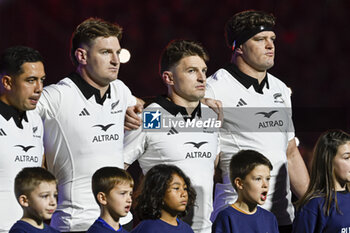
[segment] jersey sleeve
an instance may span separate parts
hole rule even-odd
[[[292,110],[291,97],[291,93],[292,95],[290,88],[284,85],[284,94],[286,97],[286,106],[288,109],[289,118],[289,122],[287,130],[288,130],[287,134],[288,138],[288,141],[292,140],[295,136],[295,132],[294,125],[292,117]]]
[[[146,133],[142,131],[142,126],[141,126],[136,130],[126,131],[124,137],[124,162],[128,164],[132,164],[135,160],[139,159],[144,152],[145,151],[146,143]]]
[[[213,89],[211,85],[212,84],[207,83],[206,85],[205,98],[208,98],[215,99],[215,94]]]
[[[126,102],[128,107],[136,105],[137,101],[136,102],[136,97],[132,95],[132,94],[129,88],[120,80],[117,80],[121,83],[124,90],[124,97],[126,100]]]
[[[40,98],[36,108],[35,110],[36,110],[43,120],[50,118],[54,118],[57,114],[59,110],[60,105],[62,96],[62,94],[57,86],[58,85],[52,85],[45,87]]]

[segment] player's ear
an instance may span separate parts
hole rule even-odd
[[[162,78],[163,82],[167,85],[174,85],[173,79],[173,75],[171,71],[164,71],[162,74]]]
[[[97,195],[97,199],[100,204],[102,205],[106,205],[107,203],[107,198],[105,193],[103,192],[99,192]]]
[[[28,199],[26,195],[20,195],[18,198],[18,200],[19,204],[23,207],[27,207],[29,206]]]
[[[1,80],[2,86],[6,89],[4,90],[10,91],[12,87],[13,83],[13,80],[11,76],[5,75],[1,78]]]
[[[235,52],[240,55],[244,54],[243,53],[242,46],[241,44],[238,48],[236,48]]]
[[[234,183],[237,188],[238,189],[242,190],[243,188],[243,180],[240,178],[238,177],[234,179]]]
[[[87,63],[87,51],[85,49],[81,48],[77,48],[75,51],[75,55],[76,59],[77,60],[79,64],[86,65]]]

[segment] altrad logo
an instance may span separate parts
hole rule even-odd
[[[32,162],[37,163],[39,160],[38,156],[28,155],[16,155],[15,160],[13,161],[18,162]],[[27,153],[30,149],[34,148],[36,147],[31,145],[27,146],[21,145],[16,145],[13,147],[18,147],[22,149],[23,151]]]
[[[204,141],[202,142],[197,143],[193,142],[187,142],[183,144],[192,144],[195,148],[199,149],[201,146],[209,142]]]
[[[101,124],[95,125],[92,127],[100,127],[101,129],[102,130],[106,132],[111,126],[116,125],[112,123],[112,124],[105,125],[105,126]]]
[[[119,139],[119,135],[116,133],[112,134],[103,134],[94,136],[93,140],[92,141],[93,143],[98,142],[115,141],[117,141]],[[111,124],[104,125],[102,124],[98,124],[91,127],[94,127],[99,128],[103,131],[106,132],[115,124],[111,123]]]
[[[274,113],[279,112],[276,110],[272,110],[274,111],[266,112],[257,112],[255,115],[261,114],[262,115],[266,118],[270,118]]]
[[[271,120],[267,121],[259,122],[258,128],[267,128],[279,126],[279,127],[283,126],[283,121],[281,120]],[[269,112],[258,112],[254,114],[257,115],[261,115],[265,118],[269,118],[274,114],[278,112],[277,110],[273,110]]]
[[[22,148],[23,151],[28,152],[28,150],[31,150],[29,149],[36,147],[34,146],[26,146],[28,147],[21,145],[15,145],[15,147],[19,147]]]
[[[190,152],[187,152],[185,158],[185,159],[200,158],[211,158],[212,154],[210,151],[206,152],[200,151],[194,151]],[[185,142],[184,145],[189,144],[198,149],[203,145],[209,143],[206,141],[202,141],[204,142]]]

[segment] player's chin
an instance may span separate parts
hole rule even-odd
[[[37,104],[36,103],[34,104],[26,104],[23,108],[24,111],[34,110],[35,109]]]

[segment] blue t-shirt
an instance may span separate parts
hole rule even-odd
[[[178,219],[177,218],[178,223],[178,226],[174,226],[167,223],[159,219],[155,219],[157,220],[145,220],[140,222],[137,226],[137,227],[132,230],[131,233],[194,233],[190,226],[186,223]]]
[[[350,233],[350,192],[337,192],[337,196],[338,206],[341,213],[337,212],[334,200],[331,205],[329,216],[325,216],[323,209],[323,207],[325,200],[323,197],[314,198],[312,199],[296,213],[296,216],[293,223],[293,232],[297,233],[301,232],[306,233],[316,233],[320,232],[325,233]]]
[[[42,229],[37,228],[26,222],[21,220],[19,220],[12,226],[9,232],[10,233],[60,233],[59,231],[44,223],[44,228]]]
[[[213,224],[212,229],[212,233],[273,233],[277,233],[279,232],[278,228],[278,224],[275,216],[270,212],[257,206],[257,211],[253,214],[249,215],[241,212],[237,210],[230,206],[229,206],[221,211],[218,215]]]
[[[101,218],[99,217],[90,227],[86,233],[117,233],[115,232],[122,233],[129,233],[129,232],[122,228],[121,224],[119,228],[117,231],[113,229],[110,225]]]

